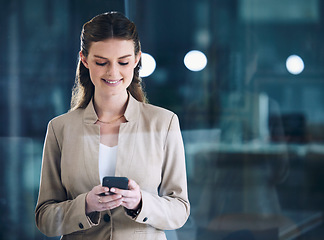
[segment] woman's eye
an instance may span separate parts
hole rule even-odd
[[[100,66],[104,66],[108,63],[102,63],[96,62],[96,65]]]
[[[124,66],[128,64],[128,62],[119,62],[120,65]]]

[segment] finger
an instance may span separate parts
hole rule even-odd
[[[129,190],[135,190],[139,188],[138,184],[134,181],[135,180],[130,179],[128,185]]]
[[[139,202],[138,199],[139,198],[123,198],[122,200],[123,204],[130,205],[134,206],[135,205]]]
[[[110,192],[114,194],[118,194],[124,196],[128,196],[130,191],[129,190],[125,190],[116,188],[112,188],[111,187]]]
[[[118,194],[121,194],[122,196],[131,197],[135,194],[133,192],[134,190],[139,192],[140,190],[139,186],[135,181],[130,179],[128,185],[128,190],[124,190],[116,188],[111,188],[110,191],[111,192]]]
[[[113,209],[121,205],[123,201],[123,199],[121,198],[114,200],[104,203],[101,203],[100,206],[101,209],[99,210],[101,211]]]
[[[107,203],[118,200],[122,198],[122,195],[118,194],[111,194],[113,195],[101,196],[100,197],[100,202],[103,203]]]
[[[97,210],[101,208],[100,204],[101,202],[101,197],[99,195],[95,194],[96,190],[97,189],[93,189],[87,194],[86,199],[86,212],[87,214],[94,211],[99,211]]]
[[[98,195],[103,194],[109,193],[109,188],[101,186],[102,185],[98,185],[97,187],[96,185],[93,189],[94,194]]]

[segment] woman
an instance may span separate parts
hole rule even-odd
[[[47,236],[58,236],[63,235],[63,239],[166,239],[163,230],[179,228],[185,223],[189,215],[189,203],[188,199],[183,145],[177,116],[170,111],[147,104],[139,76],[141,49],[135,25],[120,13],[112,12],[96,16],[84,25],[81,36],[81,51],[71,103],[71,111],[50,121],[47,131],[44,147],[41,180],[38,202],[35,211],[37,227]],[[103,187],[100,183],[105,175],[123,176],[129,179],[128,190]]]

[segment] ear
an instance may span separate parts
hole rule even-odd
[[[138,64],[140,60],[142,52],[140,50],[137,55],[135,57],[135,65],[134,67],[135,69]]]
[[[81,50],[79,53],[80,59],[83,64],[86,68],[89,68],[88,65],[87,59],[86,58],[83,54]]]

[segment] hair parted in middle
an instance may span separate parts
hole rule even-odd
[[[87,57],[92,43],[106,40],[112,38],[127,40],[132,40],[134,44],[135,57],[141,51],[141,47],[139,37],[137,32],[136,25],[121,13],[117,12],[108,12],[96,16],[86,23],[83,26],[80,38],[81,43],[80,46],[82,54]],[[78,108],[85,108],[89,103],[94,94],[94,86],[91,80],[89,71],[83,64],[80,58],[79,59],[76,74],[75,83],[72,91],[71,106],[71,110],[74,110]],[[135,99],[141,102],[147,102],[146,96],[142,86],[142,81],[139,75],[139,71],[141,67],[141,58],[134,69],[134,73],[132,81],[130,85],[127,89]]]

